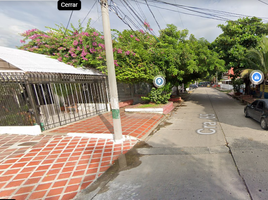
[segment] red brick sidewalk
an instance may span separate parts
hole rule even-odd
[[[135,145],[137,140],[146,136],[161,119],[163,115],[157,114],[121,113],[123,135],[132,136],[138,139],[128,137],[123,143],[117,144],[110,139],[90,137],[92,138],[78,136],[56,135],[25,136],[21,135],[11,135],[5,134],[0,136],[0,198],[12,198],[17,200],[32,199],[39,199],[54,200],[61,199],[65,200],[74,198],[78,192],[91,184],[107,170],[119,156],[120,154],[125,153]],[[113,134],[111,113],[107,113],[102,115],[97,116],[50,131],[49,133],[100,133]],[[18,146],[20,145],[34,145],[32,146]]]

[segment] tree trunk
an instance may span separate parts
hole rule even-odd
[[[264,99],[264,95],[266,82],[266,78],[265,76],[263,83],[262,95],[261,98]]]
[[[250,95],[250,86],[251,82],[249,78],[245,78],[244,80],[245,84],[245,93],[246,95]]]

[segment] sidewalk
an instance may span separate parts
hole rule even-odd
[[[41,135],[36,136],[24,135],[6,134],[0,135],[0,199],[6,198],[19,200],[30,199],[38,200],[36,199],[54,200],[61,199],[65,200],[74,198],[78,192],[91,184],[107,170],[122,153],[124,154],[136,144],[138,140],[146,137],[158,124],[163,119],[163,115],[159,114],[131,113],[121,112],[122,131],[125,138],[125,142],[117,144],[113,142],[112,137],[113,132],[112,121],[112,113],[107,113],[87,119],[68,125],[45,132]],[[73,133],[70,135],[66,134]]]
[[[237,96],[233,93],[235,92],[231,92],[229,93],[228,94],[228,95],[240,101],[245,104],[250,104],[256,100],[257,99],[252,97],[254,96],[250,95],[243,95]]]

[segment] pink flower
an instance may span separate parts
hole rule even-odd
[[[141,41],[137,38],[135,38],[136,41]]]
[[[89,36],[90,35],[86,32],[82,32],[81,34],[85,36]]]
[[[150,27],[149,23],[145,22],[144,23],[145,27],[150,28]]]
[[[101,36],[101,39],[104,39],[104,36]]]
[[[105,47],[105,45],[100,43],[99,46],[100,47],[104,49]]]
[[[82,57],[82,59],[87,61],[88,59],[84,57]]]
[[[58,60],[59,61],[61,62],[62,61],[62,57],[59,57]]]
[[[83,57],[87,55],[87,53],[84,49],[81,54],[82,58]]]
[[[28,30],[24,33],[26,36],[30,35],[31,32],[37,31],[37,29],[30,29],[32,30]]]
[[[29,37],[29,38],[33,40],[38,37],[42,35],[36,34],[33,35]]]
[[[62,47],[59,47],[58,50],[65,50],[67,48]]]
[[[77,50],[80,51],[82,49],[79,47],[77,47]]]
[[[114,64],[117,66],[119,66],[116,59],[115,61],[114,59]]]
[[[73,44],[74,46],[78,45],[78,41],[74,40]]]
[[[98,36],[98,33],[94,32],[93,33],[94,36]]]
[[[123,52],[121,51],[123,50],[119,49],[116,51],[121,54]]]
[[[74,53],[73,53],[70,55],[74,58],[78,56]]]
[[[90,52],[93,53],[97,51],[93,48],[91,49],[90,47]]]
[[[138,30],[143,34],[145,34],[145,33],[142,29]]]
[[[133,35],[130,35],[131,38],[133,38]]]
[[[93,46],[97,46],[97,43],[95,42],[92,43]]]
[[[130,51],[127,51],[126,50],[125,55],[129,55],[130,53]]]
[[[25,41],[24,40],[20,40],[21,43],[25,43]]]
[[[100,56],[98,57],[96,58],[98,59],[102,59],[102,57]]]

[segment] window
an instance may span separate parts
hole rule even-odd
[[[251,105],[251,106],[256,107],[256,106],[258,102],[259,101],[254,101]]]
[[[264,103],[261,101],[260,100],[257,106],[258,109],[263,109],[264,107]]]

